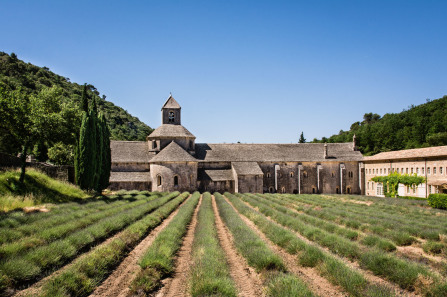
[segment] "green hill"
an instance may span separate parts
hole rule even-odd
[[[412,106],[407,110],[397,113],[385,114],[382,118],[379,114],[368,113],[364,115],[363,120],[352,124],[349,131],[345,131],[341,130],[338,135],[333,135],[328,138],[324,137],[320,140],[314,138],[313,142],[351,142],[355,133],[357,140],[357,145],[361,152],[366,155],[372,155],[380,152],[434,146],[447,145],[447,95],[441,98],[434,100],[429,100],[424,104],[416,106]]]
[[[62,88],[64,97],[80,109],[80,103],[83,86],[69,81],[71,79],[55,74],[46,67],[39,67],[29,63],[19,60],[15,54],[8,55],[8,54],[0,51],[0,88],[7,90],[19,90],[24,93],[29,94],[36,94],[43,89],[56,86]],[[94,86],[88,85],[88,93],[91,98],[96,98],[100,110],[104,113],[111,132],[111,138],[115,140],[145,140],[146,136],[150,134],[153,129],[142,122],[138,118],[131,115],[123,109],[106,100],[103,94],[100,98],[100,94]],[[16,154],[19,149],[13,138],[6,135],[0,135],[0,151]],[[41,144],[40,151],[45,150],[54,144]]]

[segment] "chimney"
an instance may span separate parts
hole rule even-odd
[[[356,151],[357,150],[356,143],[356,136],[354,133],[353,138],[353,151]]]
[[[327,143],[325,143],[324,146],[324,159],[327,159],[328,158],[328,154]]]

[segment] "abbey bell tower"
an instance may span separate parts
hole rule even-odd
[[[177,101],[173,98],[172,93],[162,107],[162,125],[153,131],[147,138],[149,150],[150,154],[156,154],[162,150],[173,141],[177,143],[178,145],[191,154],[195,154],[195,136],[184,127],[181,124],[181,108]]]
[[[163,106],[161,110],[162,112],[162,124],[182,125],[181,124],[181,108],[177,101],[170,94],[170,96],[167,100]]]

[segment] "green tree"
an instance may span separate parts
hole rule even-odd
[[[100,175],[97,190],[98,188],[98,193],[99,192],[108,187],[109,182],[111,166],[111,161],[110,138],[110,134],[104,114],[100,113],[99,118],[99,122],[101,126],[102,138],[102,154],[100,166],[101,166]]]
[[[62,89],[55,87],[51,88],[44,88],[36,95],[26,95],[19,90],[11,91],[0,89],[0,117],[3,120],[0,122],[1,130],[7,131],[21,146],[21,159],[22,163],[21,168],[20,182],[24,181],[26,170],[26,157],[29,151],[39,142],[48,142],[55,141],[61,134],[61,129],[63,120],[61,114]]]
[[[305,143],[306,142],[306,138],[305,140],[304,136],[302,131],[299,139],[299,143]]]
[[[78,167],[75,171],[77,173],[76,178],[76,182],[82,189],[89,190],[93,190],[95,187],[95,178],[97,166],[96,153],[96,116],[93,111],[88,112],[83,112],[81,128],[80,128],[78,148],[77,151],[77,157],[78,159],[76,163]]]

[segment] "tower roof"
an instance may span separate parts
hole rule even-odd
[[[151,164],[153,162],[197,162],[197,159],[196,159],[188,153],[179,145],[174,141],[171,142],[171,143],[162,150],[155,156],[150,160]]]
[[[167,100],[164,104],[162,108],[162,109],[166,108],[177,109],[181,109],[180,105],[178,103],[172,96],[172,94],[170,94],[169,98]]]

